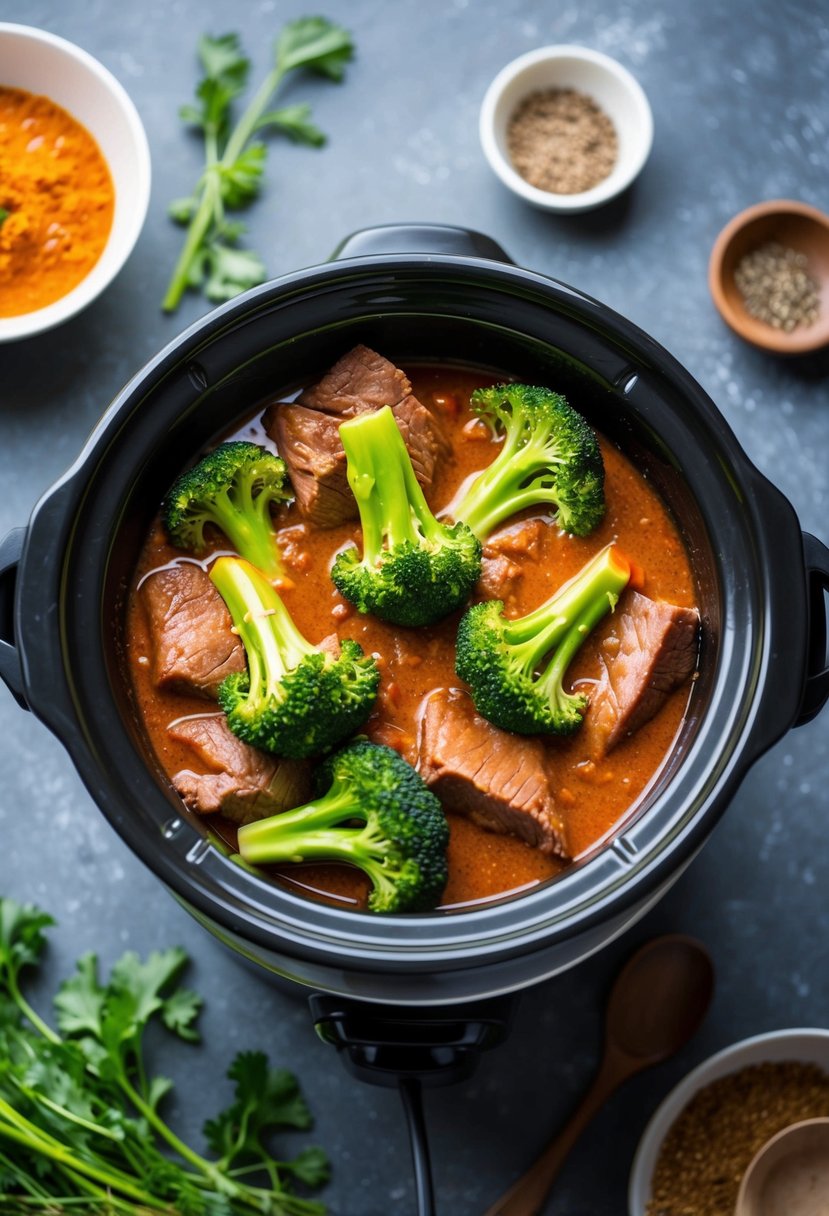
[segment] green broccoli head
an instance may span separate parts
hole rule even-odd
[[[327,760],[316,773],[316,798],[306,805],[239,828],[239,850],[243,859],[251,863],[274,864],[309,861],[343,862],[360,867],[372,882],[368,905],[372,912],[397,913],[432,910],[439,902],[447,880],[446,851],[450,832],[439,801],[428,789],[419,774],[391,748],[356,739]]]
[[[353,548],[340,552],[332,569],[332,578],[340,593],[363,613],[370,613],[398,625],[417,626],[433,623],[459,607],[467,598],[479,576],[481,567],[481,543],[465,524],[445,525],[435,520],[415,476],[409,455],[390,408],[386,407],[346,422],[339,429],[348,462],[348,479],[358,504],[363,534],[363,555]]]
[[[297,759],[319,754],[331,749],[362,726],[371,711],[379,686],[379,672],[374,657],[366,656],[357,642],[342,640],[338,657],[311,645],[297,629],[278,593],[259,571],[244,559],[221,557],[211,565],[210,577],[225,601],[246,652],[248,671],[227,676],[219,686],[218,697],[231,731],[247,743],[281,757]]]
[[[287,501],[292,497],[284,461],[258,445],[243,441],[234,441],[221,444],[175,482],[162,504],[162,520],[173,544],[200,555],[206,547],[205,527],[212,524],[226,535],[236,552],[263,571],[270,578],[279,578],[283,572],[271,515],[271,507]]]
[[[552,733],[560,735],[572,734],[581,725],[588,700],[585,695],[565,691],[564,682],[567,668],[591,630],[613,608],[630,578],[630,565],[614,546],[609,545],[542,605],[528,615],[511,621],[504,617],[502,601],[489,601],[473,606],[461,620],[457,636],[456,673],[469,684],[476,710],[496,726],[520,734]]]
[[[471,408],[498,434],[504,434],[503,446],[494,461],[476,478],[453,509],[454,517],[464,521],[478,537],[485,539],[501,522],[525,508],[545,506],[554,508],[558,524],[566,531],[579,536],[589,535],[601,521],[605,512],[603,459],[595,435],[581,415],[571,408],[564,397],[546,388],[517,384],[505,384],[475,390],[471,397]]]

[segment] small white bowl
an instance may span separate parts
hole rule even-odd
[[[123,87],[107,69],[84,50],[44,30],[11,23],[0,23],[0,85],[47,96],[83,125],[96,140],[109,167],[116,195],[113,222],[106,246],[94,267],[74,289],[46,307],[12,317],[0,317],[0,342],[21,339],[52,328],[79,312],[102,292],[120,270],[135,245],[143,225],[149,201],[151,175],[149,145],[138,112]]]
[[[813,1028],[792,1028],[759,1035],[738,1042],[710,1057],[687,1075],[668,1095],[654,1113],[642,1136],[632,1165],[628,1193],[629,1216],[645,1216],[656,1162],[664,1139],[672,1125],[696,1093],[711,1082],[745,1067],[766,1062],[793,1061],[817,1065],[829,1074],[829,1030]]]
[[[546,210],[571,213],[591,209],[609,201],[628,187],[643,167],[651,148],[653,137],[653,119],[649,103],[640,85],[627,69],[605,54],[579,46],[557,45],[542,48],[526,53],[505,66],[494,79],[483,100],[479,123],[480,140],[487,159],[494,172],[512,191],[533,205]],[[507,130],[509,121],[516,108],[529,94],[552,88],[571,88],[590,96],[613,122],[618,138],[618,158],[609,175],[590,190],[571,194],[552,193],[531,185],[513,167],[507,148]]]

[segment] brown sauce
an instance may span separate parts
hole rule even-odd
[[[321,531],[308,527],[293,505],[283,508],[278,519],[284,559],[294,582],[280,591],[301,632],[314,644],[333,632],[359,641],[367,653],[377,653],[382,672],[381,694],[365,732],[376,741],[394,745],[408,761],[416,759],[419,718],[424,701],[435,688],[459,686],[454,670],[454,641],[459,613],[429,628],[405,630],[359,614],[337,594],[328,574],[335,553],[360,536],[356,522]],[[590,538],[573,538],[547,523],[532,554],[510,554],[522,574],[506,608],[511,616],[533,610],[605,544],[613,541],[644,571],[643,594],[682,606],[695,606],[694,588],[689,560],[677,530],[658,494],[617,449],[600,437],[606,472],[607,516]],[[600,761],[591,761],[581,735],[545,741],[551,784],[564,816],[571,854],[576,858],[593,848],[633,809],[667,757],[687,706],[688,688],[680,688],[654,718]],[[562,872],[564,864],[513,838],[486,832],[446,806],[450,826],[449,879],[442,907],[463,906],[529,888]],[[157,519],[142,550],[129,600],[127,649],[138,709],[161,767],[171,776],[182,769],[200,769],[192,750],[167,736],[168,723],[187,715],[211,712],[205,700],[160,690],[153,683],[149,630],[137,585],[151,570],[179,558]],[[463,481],[492,462],[498,445],[468,409],[470,392],[493,379],[463,371],[416,367],[407,370],[415,396],[441,416],[452,443],[452,458],[441,466],[428,498],[436,514],[451,501]],[[276,876],[292,888],[339,902],[363,904],[368,885],[359,872],[347,866],[303,865],[288,868]],[[598,672],[598,647],[614,623],[609,617],[586,642],[567,675],[573,681],[596,679]],[[220,816],[210,816],[210,826],[234,849],[235,829]],[[236,431],[238,437],[264,439],[256,419]]]

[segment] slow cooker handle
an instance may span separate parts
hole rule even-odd
[[[800,725],[810,721],[819,713],[829,698],[829,664],[826,647],[827,639],[826,607],[825,598],[829,590],[829,549],[812,534],[803,533],[804,552],[808,583],[809,613],[807,676],[802,704],[795,725]]]
[[[331,260],[387,254],[445,254],[455,256],[483,258],[513,264],[511,258],[496,241],[480,232],[455,226],[434,224],[387,224],[359,230],[345,238],[332,255]]]
[[[22,708],[29,708],[25,698],[20,656],[15,645],[15,632],[14,625],[16,572],[21,560],[26,534],[26,528],[17,528],[8,533],[0,544],[0,676]]]

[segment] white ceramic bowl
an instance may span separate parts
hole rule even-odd
[[[115,189],[115,207],[110,237],[97,263],[73,290],[46,307],[14,317],[0,317],[0,342],[31,336],[60,324],[89,304],[112,280],[123,265],[138,239],[148,208],[151,176],[149,146],[138,112],[123,87],[107,69],[81,48],[42,29],[0,22],[0,85],[47,96],[87,128],[96,140],[109,167]]]
[[[494,79],[483,100],[479,124],[480,140],[488,162],[499,178],[515,193],[533,205],[550,211],[577,212],[591,209],[607,202],[628,187],[643,167],[651,148],[653,136],[652,113],[644,91],[628,70],[607,55],[579,46],[557,45],[542,48],[526,53],[505,66]],[[572,88],[590,96],[610,118],[615,126],[619,145],[616,164],[607,177],[589,190],[571,194],[560,194],[542,190],[530,184],[513,167],[507,149],[507,127],[513,112],[528,94],[551,88]]]
[[[644,1216],[651,1189],[652,1178],[660,1148],[669,1129],[697,1091],[719,1078],[748,1066],[766,1062],[795,1061],[816,1064],[829,1074],[829,1030],[812,1028],[795,1028],[762,1034],[738,1042],[710,1057],[691,1072],[672,1090],[657,1109],[648,1124],[641,1139],[632,1165],[628,1194],[629,1216]]]

